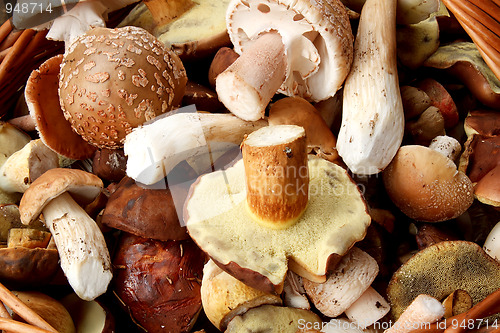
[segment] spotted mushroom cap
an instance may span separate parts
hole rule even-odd
[[[187,80],[186,72],[180,59],[146,30],[136,27],[124,27],[119,29],[95,28],[78,38],[65,53],[60,72],[59,91],[60,102],[66,119],[71,123],[72,128],[88,142],[100,148],[122,148],[125,137],[132,129],[157,116],[173,109],[180,104]]]

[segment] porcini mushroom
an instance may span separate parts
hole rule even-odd
[[[243,158],[230,168],[201,176],[192,186],[184,210],[184,218],[190,235],[201,248],[225,271],[254,288],[269,292],[281,292],[288,269],[314,282],[325,282],[327,272],[355,243],[363,238],[370,221],[365,203],[358,189],[343,168],[326,160],[306,154],[306,142],[303,128],[295,125],[280,125],[264,127],[248,135],[243,144]],[[217,200],[217,205],[209,204]]]
[[[45,224],[52,234],[59,253],[61,267],[74,291],[83,299],[91,300],[104,293],[112,277],[110,256],[104,237],[98,226],[76,202],[91,203],[103,189],[102,181],[96,176],[81,170],[56,168],[47,171],[34,181],[23,195],[19,208],[21,216],[21,221],[25,224],[30,224],[43,212]]]
[[[353,37],[347,11],[341,1],[275,1],[271,0],[259,1],[234,0],[229,5],[226,18],[228,32],[236,52],[241,55],[236,61],[216,78],[216,88],[219,98],[229,110],[239,117],[246,120],[256,120],[263,117],[266,106],[277,91],[289,96],[300,96],[312,101],[320,101],[332,96],[340,87],[348,73],[352,62]]]
[[[419,221],[432,222],[438,222],[456,218],[467,210],[474,200],[474,195],[472,183],[468,177],[462,172],[458,171],[454,162],[442,154],[427,147],[415,145],[402,146],[392,161],[383,173],[383,179],[388,195],[398,208],[409,217]]]
[[[465,241],[444,241],[430,246],[418,252],[399,268],[392,277],[387,289],[388,300],[391,305],[391,315],[397,320],[402,313],[419,294],[426,294],[441,301],[457,289],[462,289],[469,293],[475,305],[500,287],[500,263],[491,257],[476,243]]]
[[[126,136],[132,129],[157,116],[179,106],[184,92],[187,79],[183,64],[175,54],[144,29],[133,27],[125,27],[117,29],[95,28],[77,38],[65,54],[61,65],[59,87],[60,104],[65,117],[71,124],[74,131],[91,144],[100,148],[122,148]]]

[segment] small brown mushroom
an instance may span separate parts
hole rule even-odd
[[[59,82],[59,97],[65,118],[69,121],[74,131],[91,144],[100,148],[122,148],[125,137],[132,129],[157,116],[179,106],[183,96],[187,79],[184,67],[178,56],[144,29],[133,27],[125,27],[118,29],[95,28],[76,39],[64,56],[61,66]]]
[[[126,163],[127,159],[124,153],[123,149],[108,149],[104,148],[97,151],[94,155],[92,161],[92,172],[99,177],[104,180],[112,182],[118,182],[126,176]]]
[[[317,102],[333,96],[340,87],[348,74],[352,62],[353,46],[353,37],[347,10],[341,1],[252,1],[232,1],[227,10],[227,24],[228,32],[236,52],[241,56],[216,78],[216,90],[220,99],[229,110],[239,117],[246,120],[257,120],[263,117],[265,109],[271,99],[278,91],[289,96],[298,96]]]
[[[230,66],[239,56],[239,54],[235,52],[232,48],[227,47],[223,47],[218,50],[213,59],[210,66],[208,76],[209,83],[214,90],[216,86],[216,77]]]
[[[474,195],[472,183],[464,173],[457,170],[456,166],[450,159],[438,152],[424,146],[410,145],[401,147],[393,160],[383,173],[383,179],[388,195],[398,208],[409,217],[419,221],[434,222],[444,221],[455,218],[465,212],[474,200]]]

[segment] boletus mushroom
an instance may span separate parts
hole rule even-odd
[[[481,301],[500,287],[500,263],[491,257],[476,243],[465,241],[444,241],[430,246],[418,252],[413,256],[395,272],[390,281],[387,290],[388,299],[391,305],[391,315],[397,320],[402,313],[419,294],[426,294],[442,301],[456,290],[461,289],[467,292],[471,297],[474,305]]]
[[[288,268],[311,281],[325,282],[327,272],[355,243],[363,238],[371,221],[365,203],[359,190],[342,167],[320,158],[307,155],[305,133],[304,128],[294,125],[267,126],[248,135],[242,145],[243,158],[230,168],[201,176],[191,187],[184,209],[184,217],[190,236],[222,269],[250,286],[263,291],[281,293]]]
[[[86,300],[92,300],[106,291],[108,285],[112,278],[112,270],[110,257],[104,236],[96,223],[77,202],[84,204],[90,203],[101,193],[103,186],[101,179],[90,173],[81,170],[57,168],[47,171],[34,181],[22,196],[19,208],[22,223],[28,225],[43,213],[45,226],[50,230],[56,245],[59,254],[61,267],[70,285],[78,296]]]
[[[463,172],[459,171],[453,161],[441,153],[424,146],[414,145],[408,145],[400,148],[392,161],[383,172],[383,179],[388,195],[394,203],[404,214],[418,221],[433,222],[438,222],[453,219],[464,213],[474,201],[473,187],[470,180]]]
[[[223,72],[216,77],[216,88],[219,98],[232,113],[245,120],[256,120],[262,118],[267,104],[278,91],[289,96],[299,96],[315,102],[327,99],[335,94],[342,84],[349,71],[352,62],[353,38],[347,11],[341,1],[307,1],[240,0],[231,2],[228,7],[226,19],[227,29],[235,50],[241,56]]]
[[[65,117],[71,124],[74,131],[91,144],[99,148],[122,148],[126,135],[139,125],[177,107],[181,102],[187,80],[186,72],[179,57],[144,29],[135,27],[125,27],[117,29],[94,28],[75,40],[65,54],[61,65],[59,85],[60,102]]]

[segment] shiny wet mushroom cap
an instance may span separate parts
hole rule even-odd
[[[161,114],[171,110],[180,104],[187,80],[185,69],[180,59],[153,36],[145,30],[137,27],[125,27],[117,29],[95,28],[81,36],[73,43],[64,57],[60,73],[59,90],[60,102],[65,116],[75,131],[91,144],[100,148],[118,148],[123,146],[124,138],[132,129]]]

